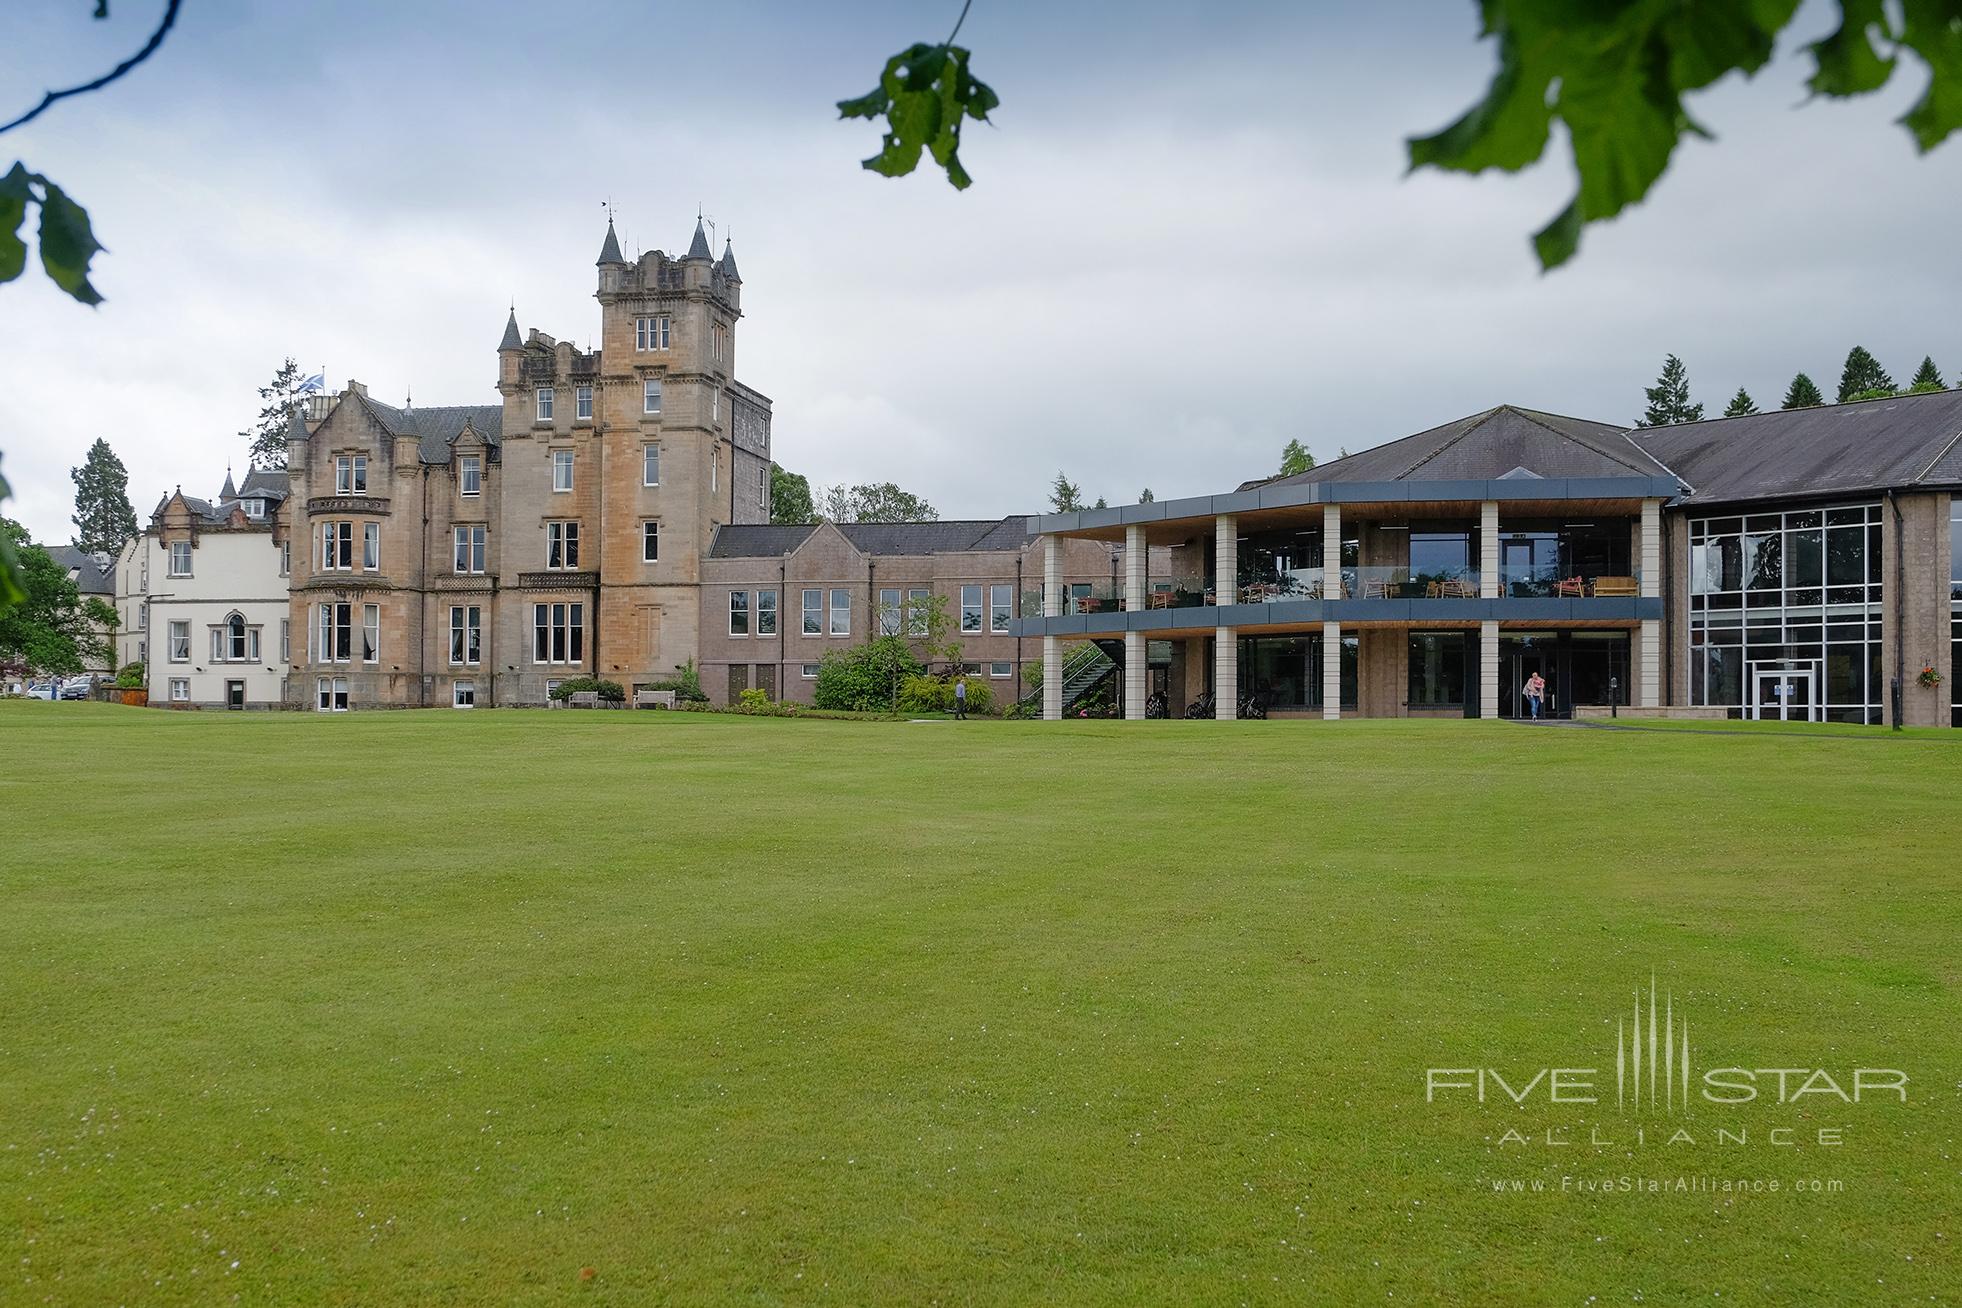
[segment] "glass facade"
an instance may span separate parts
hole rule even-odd
[[[1531,598],[1556,596],[1561,580],[1635,576],[1632,558],[1633,519],[1622,517],[1583,522],[1520,519],[1502,522],[1499,535],[1500,593],[1506,597]]]
[[[1324,705],[1322,673],[1322,637],[1318,634],[1240,638],[1238,684],[1257,697],[1268,710],[1320,710]],[[1340,668],[1340,707],[1353,710],[1357,704],[1358,638],[1352,634],[1341,637]]]
[[[1691,704],[1729,707],[1739,716],[1812,717],[1858,723],[1880,723],[1888,687],[1881,666],[1883,600],[1881,506],[1876,503],[1690,520],[1689,682]]]
[[[1409,633],[1407,704],[1412,710],[1463,709],[1472,697],[1467,687],[1475,688],[1477,679],[1477,633],[1460,631],[1414,631]],[[1413,561],[1416,555],[1413,540]]]

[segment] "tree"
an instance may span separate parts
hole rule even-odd
[[[1278,475],[1283,477],[1297,475],[1312,470],[1315,466],[1315,461],[1312,455],[1298,439],[1290,439],[1284,448]]]
[[[136,533],[136,517],[127,496],[128,475],[124,464],[113,453],[106,440],[98,438],[89,449],[84,465],[70,470],[75,486],[75,545],[84,551],[114,554]]]
[[[1740,387],[1727,406],[1723,414],[1726,418],[1755,415],[1760,411],[1744,387]]]
[[[1100,510],[1108,507],[1105,497],[1099,496],[1095,502],[1090,507],[1093,509]]]
[[[773,462],[771,466],[771,522],[779,524],[800,524],[814,522],[818,517],[808,480],[804,475],[791,473]]]
[[[81,672],[86,662],[108,658],[108,646],[98,633],[98,628],[113,628],[115,611],[96,597],[83,600],[67,569],[32,542],[25,528],[11,519],[0,518],[0,540],[17,558],[25,598],[0,613],[0,663],[14,664],[47,675],[71,675]]]
[[[1909,386],[1909,393],[1923,393],[1946,389],[1946,385],[1931,356],[1925,356]]]
[[[248,459],[252,466],[279,470],[286,466],[286,443],[293,412],[301,396],[302,371],[294,359],[288,355],[270,383],[257,391],[263,404],[251,433],[240,433],[249,437]]]
[[[1647,407],[1643,416],[1635,424],[1639,427],[1655,427],[1699,421],[1703,418],[1703,405],[1690,403],[1686,369],[1677,356],[1670,354],[1666,358],[1656,386],[1645,388]]]
[[[1843,368],[1837,398],[1839,402],[1847,402],[1857,396],[1871,398],[1873,392],[1894,393],[1895,387],[1893,380],[1870,353],[1862,346],[1856,345],[1849,352]]]
[[[1559,0],[1479,0],[1484,34],[1498,43],[1498,67],[1482,100],[1444,130],[1406,141],[1410,166],[1478,173],[1491,169],[1517,173],[1541,159],[1552,142],[1555,118],[1565,126],[1578,176],[1578,192],[1531,241],[1543,269],[1558,267],[1576,254],[1585,224],[1608,219],[1641,200],[1667,170],[1682,137],[1711,135],[1690,116],[1683,97],[1739,71],[1752,76],[1772,58],[1777,39],[1800,12],[1798,0],[1693,5],[1617,3],[1577,5]],[[1905,49],[1916,52],[1930,75],[1922,96],[1900,120],[1924,155],[1962,125],[1962,59],[1956,52],[1956,0],[1913,0],[1890,6],[1875,0],[1840,0],[1838,27],[1805,48],[1814,63],[1809,85],[1814,94],[1841,99],[1875,92],[1889,82]],[[915,45],[887,61],[877,90],[838,105],[842,118],[888,118],[883,151],[863,165],[890,178],[910,173],[928,150],[957,189],[972,183],[956,156],[963,115],[985,121],[1000,99],[969,73],[969,50],[952,45],[952,34],[945,43]]]
[[[1781,404],[1782,411],[1808,407],[1818,407],[1825,403],[1823,395],[1807,374],[1800,372],[1794,378],[1789,387]]]
[[[940,515],[928,502],[890,482],[829,487],[823,494],[819,517],[836,523],[937,521]]]
[[[1150,488],[1146,487],[1140,493],[1138,501],[1141,504],[1154,502],[1155,496]]]
[[[1085,507],[1080,487],[1068,479],[1065,473],[1059,470],[1050,489],[1050,499],[1051,511],[1058,513],[1078,511]]]

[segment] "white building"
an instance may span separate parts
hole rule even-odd
[[[279,708],[291,650],[287,585],[291,551],[285,524],[286,473],[254,469],[236,490],[229,474],[216,504],[175,492],[157,507],[145,532],[126,545],[117,567],[117,608],[121,620],[119,662],[144,662],[151,705],[186,708]]]

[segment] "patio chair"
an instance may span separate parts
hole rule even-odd
[[[1587,586],[1584,578],[1580,576],[1558,580],[1555,584],[1555,597],[1585,598],[1587,594]]]
[[[1477,597],[1473,586],[1466,578],[1445,578],[1436,583],[1436,597],[1468,599]]]
[[[1391,583],[1379,578],[1367,578],[1364,582],[1363,599],[1385,599],[1394,598],[1391,592]]]

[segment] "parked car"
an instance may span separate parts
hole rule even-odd
[[[95,678],[86,674],[66,679],[60,683],[59,698],[63,700],[86,700],[91,694]]]

